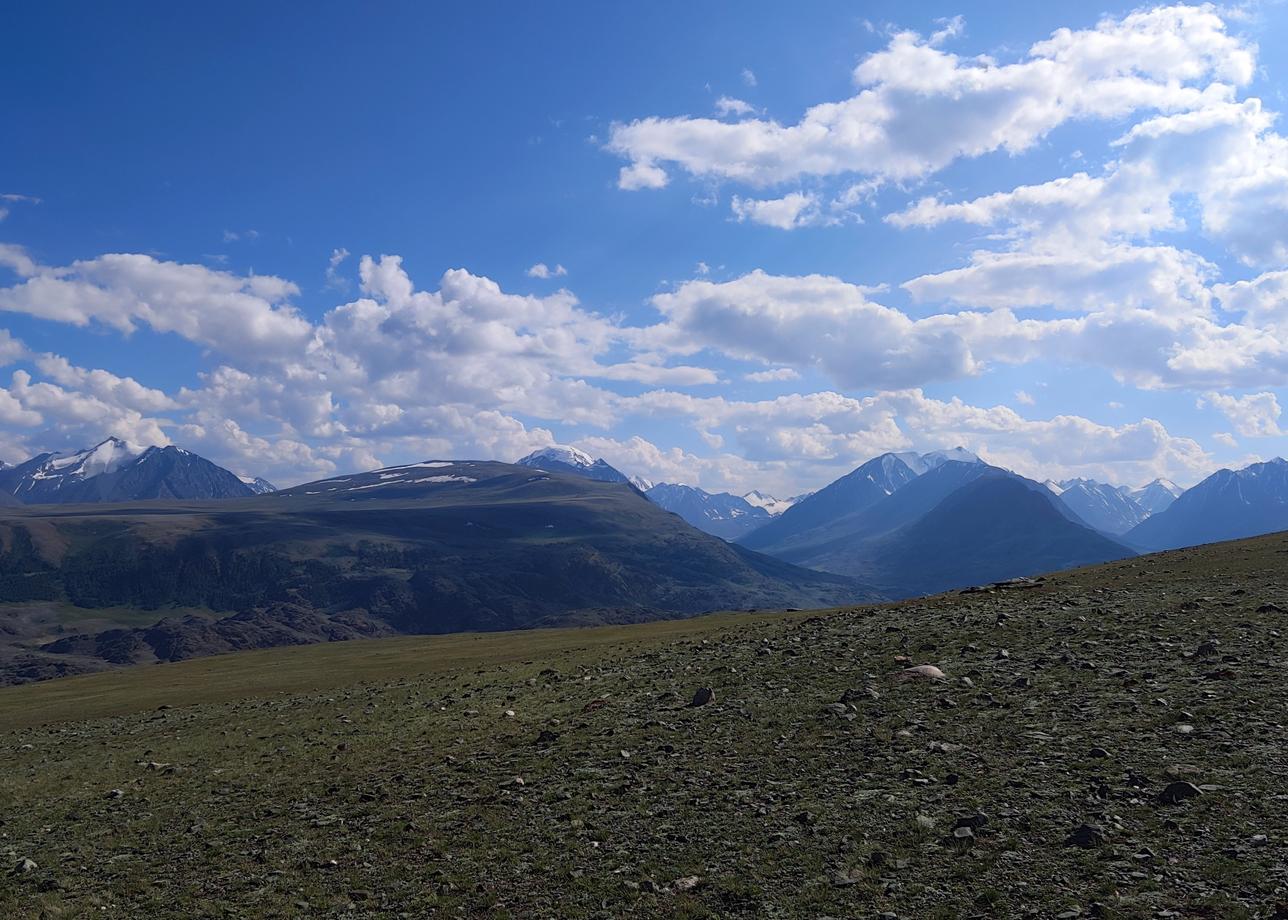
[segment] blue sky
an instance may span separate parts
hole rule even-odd
[[[551,442],[572,443],[646,478],[786,493],[819,486],[881,450],[965,445],[1025,474],[1141,483],[1161,474],[1188,484],[1214,468],[1283,453],[1279,400],[1288,372],[1288,146],[1281,135],[1288,13],[1278,4],[1217,8],[995,4],[654,4],[642,9],[591,3],[349,6],[175,5],[28,5],[8,16],[16,41],[0,64],[0,93],[11,127],[0,149],[0,457],[10,460],[115,436],[190,447],[235,470],[286,482],[430,456],[515,457]]]

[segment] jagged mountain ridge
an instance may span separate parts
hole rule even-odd
[[[1169,480],[1161,478],[1157,478],[1145,486],[1134,490],[1126,489],[1126,493],[1142,507],[1151,514],[1156,514],[1167,509],[1185,490]]]
[[[1088,479],[1072,479],[1059,482],[1058,498],[1092,528],[1111,535],[1122,535],[1151,515],[1133,496],[1120,488]]]
[[[261,477],[239,477],[240,481],[249,487],[254,494],[266,494],[277,491],[277,487],[272,483]]]
[[[764,508],[753,505],[743,498],[729,493],[710,493],[696,487],[677,484],[659,483],[644,491],[647,498],[666,510],[676,514],[699,529],[727,540],[735,540],[768,522],[773,517]]]
[[[887,453],[871,459],[851,472],[795,504],[776,519],[746,536],[740,541],[749,548],[768,551],[772,547],[785,545],[806,532],[828,524],[843,516],[859,512],[890,495],[919,476],[951,459],[957,462],[981,462],[978,457],[960,447],[953,451],[928,453],[923,455]]]
[[[1123,536],[1132,545],[1151,550],[1161,550],[1241,538],[1288,529],[1288,462],[1280,457],[1237,470],[1221,469],[1182,494],[1164,510],[1151,516]]]
[[[769,513],[771,517],[777,517],[794,505],[811,496],[814,492],[807,492],[792,496],[785,499],[780,499],[757,490],[753,490],[740,496],[751,505],[762,508]]]
[[[162,499],[220,499],[249,497],[257,492],[229,471],[196,454],[178,447],[140,447],[116,438],[108,438],[91,448],[69,453],[44,453],[15,466],[0,470],[0,489],[25,504],[111,502]]]

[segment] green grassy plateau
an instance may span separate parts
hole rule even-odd
[[[1037,584],[820,613],[716,616],[630,626],[376,640],[255,651],[0,689],[0,917],[901,917],[1288,917],[1288,535],[1277,535],[1063,572]],[[897,680],[903,666],[937,665],[946,681]],[[714,689],[713,702],[688,705],[701,687]]]

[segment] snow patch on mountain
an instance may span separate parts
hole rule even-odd
[[[780,499],[757,490],[753,490],[740,497],[754,507],[762,508],[772,516],[776,516],[784,512],[798,501],[802,499],[805,495],[796,496],[784,499]]]
[[[537,466],[544,461],[554,462],[577,467],[590,468],[597,462],[582,450],[571,446],[556,445],[535,451],[517,461],[518,465],[531,466]]]
[[[60,477],[73,477],[82,479],[106,473],[114,472],[136,459],[144,452],[144,448],[114,437],[110,437],[91,448],[70,453],[56,452],[50,455],[41,468],[32,474],[33,479],[46,479]]]
[[[583,451],[571,446],[556,445],[535,451],[516,461],[518,465],[550,472],[561,472],[570,473],[594,480],[608,482],[627,483],[631,480],[602,459],[594,459]]]
[[[1158,478],[1139,489],[1132,490],[1127,494],[1152,514],[1157,514],[1167,509],[1185,490],[1168,479]]]

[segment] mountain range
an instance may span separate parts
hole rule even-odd
[[[15,466],[0,467],[0,492],[23,504],[110,502],[165,499],[216,499],[239,498],[272,491],[274,487],[264,479],[243,480],[227,470],[194,453],[175,446],[142,448],[111,436],[92,447],[80,451],[43,453]]]
[[[1192,497],[1168,480],[1159,478],[1136,490],[1083,478],[1039,483],[991,466],[963,447],[926,453],[890,452],[874,458],[816,492],[782,502],[757,491],[741,496],[708,492],[695,486],[630,479],[606,463],[574,448],[555,447],[523,459],[520,463],[550,466],[562,462],[564,470],[581,476],[633,482],[654,502],[706,532],[805,567],[855,576],[893,596],[964,584],[997,570],[1015,575],[1035,573],[1056,557],[1075,565],[1117,558],[1131,553],[1259,534],[1288,526],[1288,485],[1280,481],[1281,459],[1238,471],[1221,470],[1190,490]],[[995,567],[990,557],[996,548],[968,538],[953,556],[953,568],[936,577],[928,559],[918,560],[916,545],[900,550],[900,541],[927,535],[912,526],[964,487],[984,477],[1008,477],[1044,500],[1039,505],[1007,486],[974,487],[996,497],[1010,492],[1023,499],[1027,514],[1008,519],[1014,532],[1028,537],[1006,552],[1005,566]],[[1016,510],[1009,507],[996,509],[977,529]]]
[[[1042,484],[987,463],[967,450],[881,454],[813,494],[782,501],[758,492],[741,496],[672,483],[644,483],[574,448],[546,448],[513,465],[486,461],[430,461],[336,477],[281,490],[262,480],[247,481],[180,447],[140,449],[110,438],[85,452],[43,454],[0,473],[0,602],[5,604],[0,673],[42,676],[99,662],[166,660],[231,649],[366,636],[644,620],[731,608],[823,606],[926,594],[1113,560],[1149,551],[1288,529],[1288,464],[1281,459],[1217,473],[1175,498],[1176,486],[1161,479],[1135,491],[1084,479]]]
[[[743,544],[802,566],[854,576],[890,597],[903,597],[1132,556],[1132,549],[1091,528],[1045,486],[990,465],[965,451],[928,455],[883,454],[782,515],[779,520],[744,537]]]
[[[267,494],[218,502],[168,501],[139,506],[27,506],[0,510],[0,600],[20,603],[5,624],[10,657],[22,657],[27,673],[95,661],[125,663],[175,659],[241,648],[372,635],[508,629],[557,624],[621,623],[748,607],[821,607],[875,600],[880,595],[847,577],[800,568],[703,533],[654,504],[627,483],[604,482],[558,471],[491,462],[430,461],[323,480]],[[118,611],[157,610],[156,623],[101,628]],[[77,608],[86,612],[79,620],[96,627],[67,634]]]
[[[1124,535],[1124,541],[1145,550],[1154,551],[1234,539],[1288,529],[1288,463],[1280,457],[1238,470],[1221,469],[1181,495],[1164,510],[1147,518]]]
[[[964,463],[980,463],[979,458],[960,447],[952,451],[942,451],[919,455],[912,453],[886,453],[866,462],[853,471],[790,507],[774,520],[745,537],[741,542],[750,548],[771,552],[776,548],[781,549],[795,541],[799,535],[818,527],[825,527],[839,516],[861,511],[893,493],[923,473],[949,460]]]
[[[647,489],[644,494],[648,499],[664,509],[678,515],[690,524],[706,532],[727,540],[734,540],[762,526],[774,517],[763,507],[751,504],[745,498],[727,493],[710,493],[693,486],[665,483],[659,483]]]
[[[659,483],[644,490],[646,497],[663,508],[679,515],[686,521],[699,529],[728,540],[735,540],[761,527],[788,509],[804,496],[780,499],[755,491],[740,496],[725,492],[711,493],[694,486],[668,483]]]
[[[1103,533],[1119,535],[1125,533],[1151,515],[1129,492],[1117,487],[1088,479],[1072,479],[1056,483],[1044,483],[1069,508],[1091,527]]]
[[[1157,478],[1142,488],[1133,490],[1127,487],[1121,487],[1121,491],[1133,499],[1141,507],[1151,514],[1155,514],[1167,509],[1184,490],[1168,479]]]

